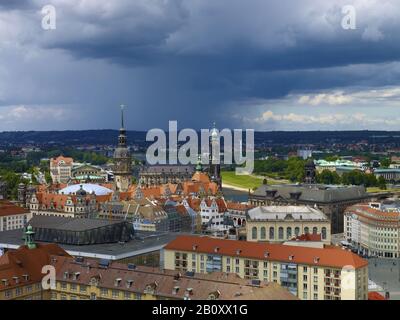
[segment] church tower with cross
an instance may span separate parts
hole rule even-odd
[[[129,150],[127,146],[127,140],[126,131],[124,125],[124,105],[121,105],[121,126],[119,135],[118,140],[118,145],[114,153],[114,182],[117,190],[121,192],[127,192],[131,184],[132,178],[132,161],[131,156]]]

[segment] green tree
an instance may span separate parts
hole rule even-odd
[[[297,157],[292,157],[294,158],[290,158],[287,162],[287,169],[285,170],[286,178],[294,182],[301,182],[304,180],[305,174],[305,165],[306,161],[301,158]]]
[[[317,174],[317,181],[318,183],[327,184],[339,184],[341,183],[341,179],[339,175],[335,172],[333,172],[327,169],[325,169],[319,174]]]
[[[353,171],[344,173],[342,176],[342,183],[346,185],[363,185],[366,187],[374,187],[378,186],[378,181],[375,176],[374,174],[367,174],[359,170],[355,170]]]
[[[324,160],[329,161],[333,161],[331,162],[339,160],[340,158],[339,156],[335,155],[334,156],[330,155],[331,156],[326,156]]]
[[[381,167],[385,168],[389,168],[389,167],[391,164],[391,160],[392,159],[387,158],[383,159],[380,161]]]
[[[378,185],[381,190],[386,190],[387,188],[386,181],[384,177],[382,176],[381,175],[378,179]]]

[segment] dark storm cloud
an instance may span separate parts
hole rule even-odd
[[[111,113],[109,106],[120,100],[138,105],[134,115],[141,119],[150,113],[156,115],[134,125],[165,126],[169,119],[176,119],[190,126],[202,126],[216,120],[229,127],[229,106],[234,102],[256,99],[280,99],[294,92],[309,92],[338,88],[394,86],[399,84],[400,72],[391,65],[400,59],[400,6],[396,0],[371,1],[353,0],[344,1],[290,0],[231,0],[209,1],[118,0],[112,1],[89,0],[83,1],[33,0],[20,2],[36,6],[37,12],[29,18],[25,26],[19,21],[20,31],[8,41],[19,41],[27,52],[45,52],[39,67],[31,62],[19,73],[15,71],[21,68],[17,58],[10,53],[10,61],[15,60],[14,73],[25,85],[21,93],[12,95],[0,92],[0,100],[10,104],[27,103],[45,103],[82,104],[95,118],[98,110],[107,115]],[[49,32],[40,31],[40,7],[49,4],[54,5],[57,11],[57,30]],[[344,30],[341,26],[342,6],[353,3],[357,13],[357,30]],[[99,116],[94,122],[96,126],[108,127],[107,116]],[[37,83],[52,90],[38,90]],[[5,8],[11,8],[12,1],[5,1]],[[35,76],[39,68],[41,73],[40,77]]]
[[[33,4],[31,0],[1,0],[0,3],[0,10],[9,10],[24,9],[33,7]]]
[[[63,49],[78,58],[102,59],[130,67],[138,67],[146,65],[170,65],[190,80],[192,87],[202,91],[217,88],[229,94],[277,98],[303,86],[300,80],[308,68],[314,70],[359,64],[373,64],[397,61],[400,57],[399,23],[389,20],[379,24],[379,30],[385,37],[380,41],[366,41],[363,36],[367,27],[381,17],[363,17],[364,9],[359,9],[357,30],[344,30],[341,26],[342,15],[340,1],[336,4],[320,6],[316,1],[300,1],[296,5],[291,1],[250,1],[245,3],[236,1],[222,1],[225,5],[211,5],[178,1],[152,1],[150,5],[140,1],[135,5],[127,1],[115,1],[109,8],[110,14],[103,15],[90,6],[76,10],[68,6],[60,6],[58,11],[69,19],[60,20],[57,32],[46,38],[42,45],[47,48]],[[347,84],[352,82],[352,77],[339,80],[333,77],[322,79],[312,75],[308,81],[309,89]],[[296,16],[296,9],[303,13]],[[257,33],[265,27],[265,33]],[[243,15],[239,10],[241,5],[243,9]]]

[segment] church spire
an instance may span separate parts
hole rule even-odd
[[[127,107],[123,104],[120,105],[121,111],[121,128],[124,128],[124,108]]]
[[[126,147],[127,140],[126,131],[124,125],[124,108],[127,106],[123,104],[120,105],[121,111],[121,126],[119,136],[119,146],[124,147]]]

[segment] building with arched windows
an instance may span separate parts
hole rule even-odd
[[[321,240],[325,243],[330,243],[331,239],[331,230],[330,221],[323,212],[318,209],[306,206],[263,206],[248,210],[246,227],[247,233],[247,241],[264,242],[270,242],[281,243],[303,235],[312,234],[321,236]]]

